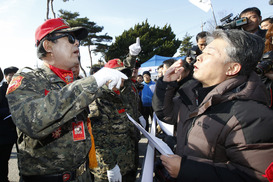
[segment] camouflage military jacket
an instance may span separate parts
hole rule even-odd
[[[121,97],[122,101],[124,104],[127,110],[127,113],[138,122],[138,119],[141,115],[138,107],[140,98],[138,92],[137,88],[136,88],[134,83],[129,79],[124,81],[124,87],[125,88],[121,89]]]
[[[135,146],[136,136],[135,129],[134,125],[130,122],[126,114],[127,110],[118,94],[108,89],[105,86],[100,89],[101,96],[89,105],[90,111],[90,115],[95,143],[96,155],[99,167],[91,171],[95,175],[101,179],[107,179],[107,170],[113,169],[116,164],[119,165],[122,175],[126,174],[129,171],[135,169]]]
[[[86,123],[88,114],[88,106],[95,98],[98,88],[95,80],[92,76],[75,81],[67,85],[47,67],[43,65],[42,69],[33,70],[29,72],[25,73],[25,69],[19,71],[14,76],[7,96],[13,120],[18,129],[18,137],[19,151],[18,158],[21,175],[35,175],[54,174],[72,170],[77,167],[85,161],[91,146],[91,140],[88,132]],[[73,134],[73,126],[82,120],[85,132],[85,139],[78,141],[74,141]]]
[[[123,94],[120,95],[123,102],[127,110],[126,111],[128,114],[138,122],[138,118],[142,115],[139,112],[139,107],[138,109],[139,103],[139,99],[138,91],[135,85],[131,79],[131,77],[129,77],[127,81],[126,79],[124,82],[124,86],[121,90],[121,93]],[[131,56],[133,55],[128,54],[126,58],[126,59],[123,60],[124,65],[126,68],[133,69],[135,66],[136,60],[136,56]]]

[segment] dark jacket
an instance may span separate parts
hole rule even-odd
[[[265,40],[265,37],[267,30],[263,30],[259,28],[260,29],[256,32],[254,33],[257,35],[261,37]]]
[[[195,90],[202,85],[197,81],[191,81],[187,83],[178,91],[180,96],[174,98],[175,88],[169,85],[165,96],[163,113],[165,114],[164,120],[172,124],[175,120],[178,122],[177,129],[177,144],[176,153],[182,157],[180,172],[177,180],[190,182],[195,181],[267,181],[262,175],[267,167],[273,161],[273,124],[272,120],[273,116],[273,112],[267,105],[268,100],[265,87],[256,74],[252,73],[248,79],[246,76],[240,76],[224,81],[211,90],[200,104],[197,103],[197,96]]]
[[[1,67],[0,70],[0,83],[3,79],[3,73]]]
[[[3,82],[2,86],[0,88],[0,144],[12,144],[16,142],[17,136],[15,124],[13,122],[11,117],[9,117],[10,115],[10,113],[7,98],[5,97],[8,86],[7,82]]]

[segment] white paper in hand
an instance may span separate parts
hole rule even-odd
[[[143,134],[149,141],[150,142],[149,144],[153,146],[163,155],[174,154],[173,152],[167,144],[160,139],[154,136],[149,133],[138,123],[127,113],[126,113],[129,119]]]

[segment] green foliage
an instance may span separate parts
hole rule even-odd
[[[181,47],[180,45],[179,51],[180,55],[178,56],[184,56],[188,53],[186,52],[191,49],[193,45],[193,42],[192,44],[191,40],[193,36],[192,36],[187,33],[186,33],[184,37],[183,38],[182,42],[181,43]]]
[[[129,46],[135,42],[137,37],[140,37],[140,42],[142,50],[138,56],[142,63],[148,60],[156,54],[158,55],[172,57],[176,52],[180,45],[181,41],[175,38],[176,36],[172,31],[170,25],[166,25],[162,28],[154,26],[150,26],[147,20],[146,21],[136,25],[132,28],[123,32],[120,36],[116,37],[116,41],[109,47],[109,51],[106,54],[106,60],[110,60],[116,58],[125,59],[129,51]]]
[[[79,17],[79,13],[78,12],[72,13],[68,11],[62,10],[60,10],[61,16],[59,17],[61,17],[67,21],[70,25],[71,27],[80,26],[85,27],[88,31],[88,37],[84,40],[81,41],[81,45],[84,46],[90,46],[94,45],[95,46],[94,52],[102,52],[104,55],[104,52],[106,52],[109,46],[103,42],[110,42],[112,41],[112,37],[107,35],[107,34],[102,35],[98,35],[104,28],[103,26],[99,26],[94,22],[88,20],[90,19],[86,17],[82,18],[77,18]]]

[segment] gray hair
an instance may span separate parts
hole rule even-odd
[[[229,59],[225,61],[228,62],[232,62],[232,61],[240,63],[242,68],[241,69],[239,73],[241,75],[248,75],[250,74],[252,70],[254,70],[258,62],[261,58],[263,54],[264,46],[264,42],[261,37],[258,36],[254,34],[249,33],[242,30],[233,29],[229,30],[215,30],[212,34],[208,36],[208,41],[211,41],[215,39],[221,39],[228,43],[229,47],[228,45],[225,50]]]

